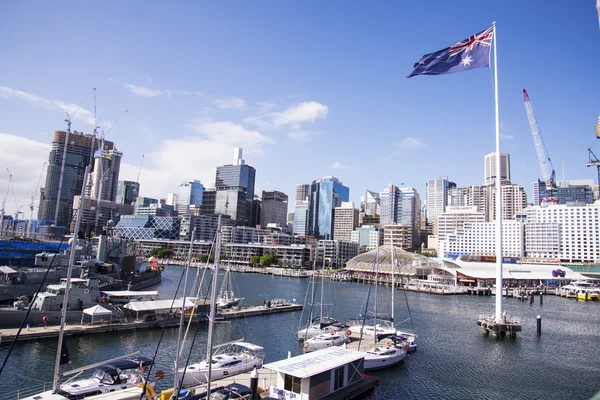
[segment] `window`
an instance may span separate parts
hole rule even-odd
[[[344,386],[344,369],[346,369],[342,366],[334,370],[334,390],[337,390]]]
[[[293,376],[289,375],[286,374],[284,378],[284,388],[285,390],[300,394],[301,390],[301,379]]]

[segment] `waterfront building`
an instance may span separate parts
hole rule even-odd
[[[212,242],[215,237],[218,225],[219,215],[205,215],[185,214],[180,216],[180,230],[179,239],[185,241],[191,240],[191,236],[194,229],[196,230],[194,238],[195,241],[203,241]],[[224,227],[233,225],[230,216],[221,216],[221,226]]]
[[[380,220],[381,226],[397,223],[408,227],[411,233],[410,249],[420,246],[421,207],[421,202],[420,197],[416,189],[409,187],[399,188],[391,184],[380,193],[381,205],[381,213]]]
[[[327,268],[335,269],[344,267],[345,263],[360,253],[360,247],[358,243],[348,241],[330,240],[318,240],[316,249],[315,250],[316,264],[320,267],[324,265]]]
[[[465,223],[477,223],[488,222],[485,218],[485,213],[479,212],[475,206],[448,206],[446,212],[439,215],[438,218],[437,223],[434,228],[434,235],[440,240],[445,240],[449,235],[454,234],[455,231],[463,227]],[[442,254],[440,251],[438,254]]]
[[[309,198],[310,194],[310,185],[308,184],[297,184],[295,190],[295,202],[301,202],[305,201]]]
[[[190,206],[193,205],[197,206],[201,206],[203,201],[203,196],[205,188],[199,180],[194,180],[181,183],[179,187],[179,193],[177,197],[177,213],[181,215],[190,213]]]
[[[376,248],[378,246],[383,244],[383,235],[381,235],[381,231],[378,227],[374,226],[363,225],[363,226],[357,228],[352,232],[351,237],[351,242],[358,243],[361,249],[371,250]]]
[[[351,241],[351,233],[358,225],[359,210],[356,209],[353,202],[342,202],[341,206],[334,209],[334,223],[333,238],[342,241]]]
[[[558,181],[557,184],[554,195],[559,204],[567,204],[571,203],[590,204],[594,203],[594,188],[593,180],[570,180],[568,181]],[[545,182],[539,181],[533,183],[533,205],[541,205],[542,200],[546,198],[546,186]]]
[[[515,214],[527,207],[527,198],[524,188],[516,184],[509,184],[505,185],[502,185],[502,218],[503,220],[515,218]],[[488,190],[488,196],[490,196],[488,202],[490,208],[488,211],[489,222],[495,220],[496,210],[496,186],[490,186]]]
[[[296,201],[295,209],[294,211],[293,234],[301,236],[307,236],[309,231],[308,227],[309,221],[309,201],[305,200],[303,201]]]
[[[254,197],[255,178],[256,172],[255,168],[245,164],[245,160],[242,157],[242,149],[237,147],[234,151],[234,158],[232,164],[217,167],[215,185],[214,213],[218,215],[229,215],[236,225],[243,226],[249,226],[252,218],[252,201]]]
[[[439,214],[444,212],[447,205],[448,194],[448,190],[456,187],[456,183],[448,181],[448,177],[439,177],[441,178],[428,180],[427,184],[426,199],[426,218],[428,224],[432,224]]]
[[[262,206],[260,218],[260,225],[262,228],[266,228],[268,224],[275,224],[278,226],[285,228],[287,224],[288,197],[285,193],[274,190],[272,191],[262,191]]]
[[[113,229],[113,235],[127,239],[138,240],[179,240],[180,226],[180,221],[179,217],[167,217],[139,216],[123,215],[120,220]]]
[[[409,227],[407,226],[395,223],[396,224],[388,224],[383,227],[383,245],[391,245],[400,249],[405,250],[412,248],[412,233]]]
[[[528,207],[518,215],[525,220],[525,235],[526,253],[528,258],[536,258],[556,260],[567,262],[600,263],[600,203],[584,205],[557,205],[546,207],[537,205]]]
[[[496,152],[488,153],[484,158],[484,181],[485,185],[495,185],[496,179]],[[511,183],[510,156],[508,153],[500,153],[500,164],[501,184],[503,185]]]
[[[171,249],[173,252],[171,256],[172,259],[187,260],[189,252],[190,244],[189,240],[187,241],[181,240],[147,239],[136,239],[138,255],[142,257],[147,257],[152,251],[167,248]],[[209,254],[212,245],[212,241],[195,240],[192,246],[192,259],[196,260],[203,254]]]
[[[138,182],[130,181],[119,181],[117,187],[116,203],[121,204],[128,204],[133,205],[138,197],[140,186]]]
[[[51,150],[49,154],[49,159],[46,176],[45,183],[41,191],[38,214],[38,219],[54,221],[57,226],[69,226],[72,218],[73,200],[75,196],[80,195],[86,166],[92,164],[90,157],[101,144],[92,135],[88,135],[75,131],[69,134],[69,143],[65,150],[66,131],[54,131]],[[57,200],[61,174],[63,156],[66,151],[66,156],[60,198],[58,202],[58,215],[55,222],[57,206]],[[108,151],[116,149],[112,141],[104,141],[104,150]]]
[[[234,243],[241,244],[256,243],[260,243],[264,237],[264,232],[263,230],[250,227],[238,226],[223,226],[221,230],[222,236],[222,244]]]
[[[308,233],[319,239],[332,239],[334,226],[334,208],[341,206],[342,202],[349,202],[349,188],[345,186],[335,177],[324,177],[324,178],[316,180],[311,184],[310,193]]]
[[[461,227],[456,229],[452,234],[448,234],[443,240],[439,237],[438,244],[438,256],[446,257],[453,259],[461,255],[482,256],[495,256],[496,252],[496,226],[495,222],[465,222]],[[525,254],[525,230],[523,222],[514,220],[502,220],[502,251],[503,257],[523,257]]]

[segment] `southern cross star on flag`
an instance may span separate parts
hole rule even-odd
[[[414,64],[414,69],[407,78],[417,75],[433,75],[446,74],[465,71],[477,68],[489,67],[490,54],[491,44],[495,28],[491,27],[474,35],[452,46],[423,56],[418,63]]]

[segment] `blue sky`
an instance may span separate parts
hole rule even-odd
[[[136,179],[142,153],[145,157],[140,179],[142,196],[161,197],[178,190],[179,181],[196,178],[213,187],[215,166],[230,163],[234,146],[244,147],[244,159],[257,169],[256,189],[278,189],[293,197],[294,185],[334,174],[350,189],[351,200],[357,202],[365,189],[380,191],[389,183],[416,187],[425,201],[425,181],[445,175],[460,186],[483,183],[483,157],[495,149],[492,69],[485,68],[451,75],[406,77],[422,55],[451,45],[497,21],[502,150],[511,154],[512,180],[530,190],[540,173],[523,104],[522,87],[530,93],[543,138],[560,180],[564,163],[565,179],[596,179],[596,171],[586,167],[588,147],[600,154],[600,144],[595,143],[594,127],[600,114],[599,27],[594,1],[511,1],[474,3],[431,0],[419,2],[377,2],[373,4],[346,2],[115,2],[5,2],[0,5],[0,193],[5,194],[9,167],[15,183],[6,203],[7,212],[14,212],[20,205],[28,218],[28,205],[50,147],[52,129],[65,129],[64,110],[73,109],[85,99],[73,122],[73,129],[91,133],[94,107],[90,90],[96,86],[98,116],[105,131],[127,108],[128,112],[106,136],[124,152],[121,179]]]

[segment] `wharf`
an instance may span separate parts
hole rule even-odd
[[[484,316],[480,315],[477,324],[482,327],[484,335],[488,335],[491,334],[496,337],[504,337],[508,335],[512,338],[516,338],[517,332],[520,332],[522,330],[522,326],[520,320],[503,316],[500,321],[496,321],[494,317]]]
[[[165,324],[165,319],[152,321],[134,321],[96,324],[70,325],[65,325],[64,336],[77,336],[122,331],[133,331],[143,329],[162,329]],[[300,310],[304,307],[299,304],[291,304],[273,307],[257,306],[242,307],[240,310],[229,310],[223,312],[217,316],[217,320],[228,320],[237,318],[263,315],[286,312],[291,312]],[[59,331],[59,326],[35,326],[21,331],[18,341],[27,341],[57,338]],[[0,344],[7,344],[13,341],[18,331],[18,327],[9,329],[0,329]],[[166,322],[167,327],[177,327],[179,324],[179,318],[169,318]],[[195,319],[195,322],[206,319]]]

